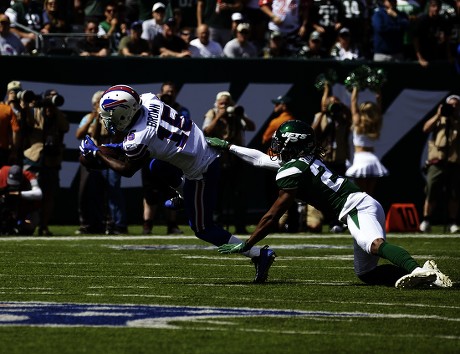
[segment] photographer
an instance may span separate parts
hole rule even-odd
[[[0,170],[0,231],[2,235],[32,235],[38,223],[38,213],[42,196],[42,192],[39,186],[35,174],[28,171],[23,171],[20,165],[14,165],[12,166],[3,166]]]
[[[9,83],[7,87],[7,99],[5,103],[0,103],[0,166],[19,162],[20,150],[20,126],[18,121],[18,117],[15,111],[11,106],[9,98],[10,96],[10,92],[15,95],[16,90],[20,87],[20,83],[16,81]]]
[[[426,121],[423,127],[423,133],[430,133],[430,137],[428,141],[428,158],[426,164],[426,175],[425,200],[423,210],[423,219],[420,225],[420,231],[425,232],[431,232],[432,217],[439,201],[440,196],[443,196],[447,204],[447,210],[443,214],[448,216],[447,224],[450,233],[456,233],[460,231],[458,224],[459,198],[460,188],[460,140],[459,136],[460,128],[460,96],[456,95],[451,95],[446,98],[445,102],[439,105],[435,115]]]
[[[24,138],[25,142],[24,153],[24,169],[31,171],[37,174],[39,184],[43,192],[43,206],[41,211],[40,220],[39,235],[52,235],[48,228],[48,223],[53,210],[55,194],[59,188],[59,174],[65,148],[64,143],[64,134],[69,131],[69,123],[65,115],[60,111],[58,107],[63,105],[65,99],[55,90],[47,90],[42,97],[36,97],[35,101],[35,105],[32,109],[32,115],[28,117],[25,123]]]
[[[226,91],[222,91],[217,94],[214,107],[206,112],[203,124],[203,131],[206,136],[211,137],[215,137],[226,140],[234,144],[245,146],[245,140],[244,131],[255,131],[255,123],[247,117],[244,112],[244,108],[240,106],[236,106],[230,93]],[[220,181],[220,185],[216,218],[218,223],[222,222],[222,215],[224,212],[224,208],[233,210],[233,215],[236,232],[238,234],[247,234],[246,227],[245,216],[247,207],[246,200],[245,182],[242,177],[244,174],[241,170],[247,167],[241,160],[228,153],[222,153],[220,159],[222,171]],[[232,205],[225,205],[225,203],[232,203]],[[224,195],[229,192],[233,195]]]
[[[329,82],[325,81],[321,103],[321,108],[320,112],[316,113],[312,125],[313,131],[314,129],[319,144],[324,148],[325,154],[324,159],[334,171],[342,175],[345,174],[350,158],[350,149],[349,138],[351,126],[351,113],[349,108],[337,97],[331,94],[331,88]],[[342,232],[344,229],[343,224],[337,220],[329,220],[331,232]],[[307,225],[315,231],[319,230],[321,225]],[[316,211],[312,212],[316,216]],[[307,217],[307,224],[309,222]]]

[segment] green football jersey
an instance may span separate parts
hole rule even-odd
[[[339,175],[332,171],[320,160],[312,156],[308,156],[293,160],[287,163],[278,170],[276,177],[276,181],[279,189],[287,190],[294,189],[298,189],[297,199],[313,206],[328,216],[338,218],[339,215],[349,195],[361,191],[354,183],[347,178]]]

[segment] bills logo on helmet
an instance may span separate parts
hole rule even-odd
[[[107,99],[102,102],[101,106],[105,111],[109,111],[114,109],[118,107],[120,107],[124,109],[128,109],[129,107],[129,105],[125,104],[128,102],[124,99],[120,100],[118,100]]]

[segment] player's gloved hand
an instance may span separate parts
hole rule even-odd
[[[89,135],[86,135],[85,139],[82,140],[79,148],[83,156],[91,155],[95,158],[97,151],[99,151],[99,149],[95,143],[93,141]]]
[[[109,143],[107,144],[102,144],[103,146],[115,149],[122,149],[123,147],[123,143]]]
[[[206,140],[209,146],[216,148],[216,149],[227,150],[229,149],[230,144],[228,141],[224,140],[214,137],[206,137]]]
[[[225,244],[218,247],[218,252],[221,253],[225,254],[238,253],[242,253],[248,251],[251,247],[246,244],[246,242],[241,242],[243,243],[235,244]]]

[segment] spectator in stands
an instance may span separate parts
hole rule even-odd
[[[36,1],[26,0],[13,0],[10,5],[10,7],[5,10],[5,14],[9,17],[11,23],[10,26],[11,32],[19,37],[26,48],[27,53],[31,53],[36,47],[36,34],[42,29],[42,9],[40,3]],[[31,30],[29,31],[25,30],[15,25],[17,23]]]
[[[443,210],[446,216],[449,232],[456,233],[460,231],[460,227],[458,221],[459,203],[460,157],[460,147],[458,131],[460,131],[460,96],[456,95],[450,95],[438,107],[435,115],[426,121],[423,127],[423,132],[429,134],[428,145],[428,155],[426,167],[426,178],[425,199],[423,209],[423,219],[420,225],[420,231],[425,232],[431,231],[432,219],[442,197],[444,195],[447,208]]]
[[[449,49],[449,41],[451,29],[451,24],[448,18],[440,15],[440,9],[442,4],[441,0],[429,0],[428,5],[428,12],[419,15],[414,28],[414,45],[416,57],[419,63],[423,67],[427,67],[431,61],[447,60],[449,61],[453,60],[452,54]]]
[[[269,41],[267,45],[263,51],[263,58],[271,58],[290,57],[292,53],[288,49],[286,40],[284,36],[279,32],[274,31],[270,33],[270,37]]]
[[[210,39],[209,28],[207,24],[201,24],[197,29],[197,38],[191,40],[190,45],[190,50],[192,53],[192,57],[212,58],[213,57],[223,57],[223,49],[221,45],[217,42]]]
[[[297,57],[308,59],[323,59],[330,58],[329,52],[324,49],[322,45],[322,37],[320,33],[314,30],[309,37],[308,43],[301,48],[297,54]]]
[[[77,48],[80,56],[99,56],[103,57],[109,55],[110,52],[109,47],[109,43],[107,39],[97,36],[98,25],[94,20],[88,20],[85,25],[85,32],[86,36],[77,42]]]
[[[335,42],[339,31],[343,27],[343,23],[345,19],[345,13],[344,8],[340,0],[320,0],[316,1],[314,0],[309,13],[311,22],[310,24],[314,31],[320,32],[322,39],[322,48],[328,53]]]
[[[373,42],[374,51],[373,60],[376,61],[400,61],[404,60],[404,40],[406,32],[409,27],[409,20],[407,14],[402,12],[397,9],[397,0],[383,0],[383,3],[375,9],[372,18]]]
[[[114,51],[119,46],[121,39],[127,35],[126,31],[122,28],[126,26],[126,23],[123,14],[119,11],[119,7],[114,3],[109,3],[105,8],[104,15],[105,19],[99,23],[97,35],[108,40],[110,45],[110,52]]]
[[[194,32],[192,28],[186,27],[182,27],[179,31],[179,37],[184,40],[184,41],[188,46],[189,50],[190,48],[190,43],[191,41],[194,37]]]
[[[169,18],[163,25],[163,32],[156,35],[154,38],[152,45],[152,53],[157,56],[164,57],[177,57],[175,58],[191,57],[191,53],[188,47],[189,47],[187,43],[174,32],[176,22],[173,18]]]
[[[21,157],[20,132],[20,126],[14,111],[10,105],[12,101],[8,100],[7,102],[1,102],[0,105],[0,167],[6,165],[13,164],[18,164],[22,161],[17,160],[20,155]],[[8,92],[17,92],[20,88],[20,84],[18,81],[14,81],[9,83],[7,88]],[[10,98],[9,93],[8,96]]]
[[[161,2],[156,2],[152,8],[152,16],[150,19],[143,21],[142,26],[142,33],[141,38],[147,40],[151,44],[153,40],[156,35],[163,32],[163,25],[165,17],[165,5]]]
[[[74,0],[74,10],[80,19],[79,23],[83,24],[85,22],[89,20],[93,20],[98,23],[104,20],[105,16],[105,7],[114,0]]]
[[[408,16],[409,21],[409,25],[406,31],[405,31],[403,43],[404,59],[407,61],[416,61],[417,59],[415,53],[414,46],[413,33],[416,22],[418,17],[423,10],[421,2],[414,0],[397,0],[397,4],[396,6],[398,10],[404,13]]]
[[[10,21],[9,17],[4,14],[0,14],[0,55],[9,55],[11,56],[24,54],[25,50],[25,47],[19,38],[15,34],[11,33],[10,28]]]
[[[48,227],[52,214],[54,206],[54,201],[59,188],[59,174],[65,148],[64,141],[64,136],[69,130],[69,123],[65,115],[58,107],[63,101],[63,97],[59,95],[57,91],[50,89],[45,92],[40,103],[33,108],[33,117],[25,122],[25,131],[23,130],[24,137],[29,144],[25,146],[24,155],[24,170],[29,170],[37,175],[40,187],[43,192],[43,196],[40,220],[40,224],[38,233],[45,236],[52,235]]]
[[[376,98],[376,102],[367,101],[360,104],[358,103],[359,95],[359,88],[355,85],[352,90],[350,107],[352,116],[352,127],[354,151],[353,163],[347,170],[345,174],[348,177],[353,178],[355,183],[359,186],[361,190],[372,196],[374,195],[375,187],[378,179],[388,175],[388,171],[375,154],[375,145],[380,137],[382,122],[382,103],[381,90],[377,89],[375,93]]]
[[[233,12],[241,12],[243,6],[241,0],[211,0],[207,1],[203,0],[198,0],[197,7],[197,25],[206,24],[209,26],[210,35],[210,39],[219,43],[223,48],[232,38],[232,21],[231,17]]]
[[[237,36],[226,44],[223,49],[223,55],[228,58],[253,58],[258,57],[258,52],[257,48],[249,39],[251,27],[248,23],[240,23],[237,27]]]
[[[256,46],[260,53],[267,44],[268,24],[269,20],[265,13],[261,9],[259,5],[259,0],[243,0],[243,8],[241,12],[244,21],[250,24],[252,29],[251,34],[251,40]],[[232,16],[236,14],[235,12]]]
[[[373,8],[371,1],[351,0],[340,0],[344,11],[344,17],[342,20],[342,28],[345,27],[349,29],[350,33],[350,40],[356,47],[363,57],[371,60],[372,46],[371,36],[372,38],[371,22],[370,18]],[[410,0],[408,1],[416,2],[416,0]]]
[[[142,23],[139,21],[132,23],[129,36],[126,36],[121,39],[118,49],[118,54],[124,56],[150,56],[152,55],[150,47],[149,42],[141,37],[142,31]]]
[[[352,37],[349,29],[344,27],[345,28],[340,29],[337,39],[336,43],[332,47],[330,52],[330,56],[335,59],[341,61],[346,60],[350,60],[363,59],[357,46],[352,41]]]
[[[454,12],[451,19],[451,24],[452,28],[451,28],[449,45],[450,49],[449,50],[454,59],[457,55],[457,49],[460,44],[460,0],[456,0],[458,1],[455,1]]]
[[[215,219],[218,224],[224,224],[224,214],[233,214],[233,222],[236,234],[247,234],[246,225],[247,195],[247,181],[245,177],[244,169],[247,167],[241,159],[236,158],[227,151],[223,151],[220,158],[221,170],[219,182],[219,192],[216,210],[215,211]],[[205,136],[219,138],[245,147],[245,131],[254,131],[256,126],[254,122],[245,114],[243,106],[236,106],[231,94],[226,91],[218,93],[213,107],[206,113],[202,128]]]
[[[232,34],[232,38],[236,38],[237,26],[241,23],[247,23],[244,18],[242,14],[239,12],[234,12],[231,17],[232,21],[231,26]]]
[[[301,45],[299,44],[307,34],[308,12],[309,8],[305,1],[293,0],[289,2],[289,6],[286,6],[285,0],[260,0],[259,3],[261,11],[269,18],[268,28],[271,33],[275,31],[281,33],[286,40],[290,51],[296,52]]]
[[[60,7],[59,0],[44,0],[43,7],[42,17],[43,21],[41,30],[39,31],[43,34],[56,33],[67,33],[71,32],[71,28],[70,23],[67,22],[64,16],[63,11]]]
[[[185,27],[189,28],[193,31],[195,31],[197,27],[197,0],[184,1],[174,0],[169,0],[167,3],[166,14],[166,18],[175,17],[174,14],[180,14],[181,19],[179,29],[180,30]]]
[[[40,202],[42,198],[42,191],[38,183],[36,175],[28,171],[24,171],[20,165],[6,165],[0,168],[0,192],[2,199],[0,207],[1,211],[0,231],[2,235],[32,235],[39,221],[39,216]]]

